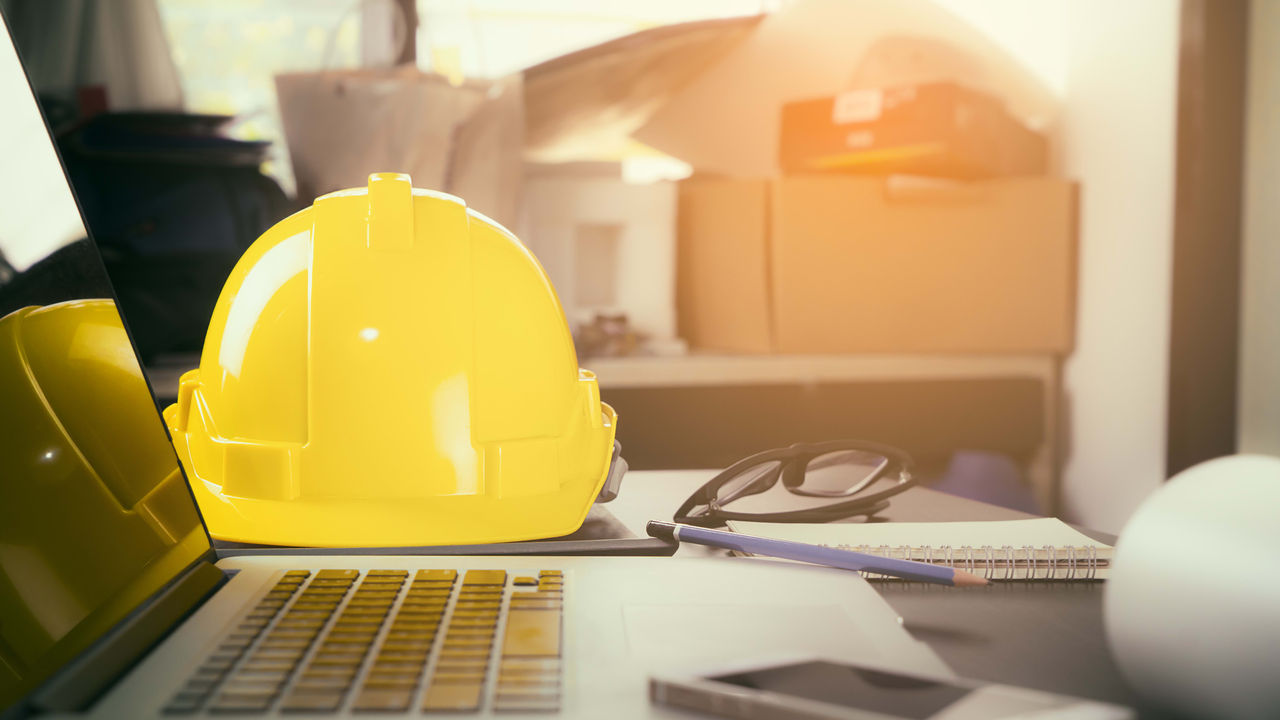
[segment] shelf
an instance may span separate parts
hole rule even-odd
[[[913,354],[815,355],[759,355],[695,353],[679,356],[596,357],[581,360],[582,366],[596,373],[601,387],[606,389],[777,384],[808,384],[828,382],[859,382],[921,380],[955,380],[1018,377],[1043,379],[1054,374],[1058,358],[1051,354],[973,354],[959,355]],[[182,373],[198,365],[199,355],[163,357],[146,370],[157,396],[163,399],[176,397],[178,380]]]
[[[601,387],[608,389],[734,385],[907,380],[937,380],[1027,377],[1042,379],[1053,375],[1059,358],[1052,354],[977,354],[955,355],[920,354],[800,355],[745,355],[696,353],[691,355],[660,357],[596,357],[582,360],[581,365],[597,374]]]

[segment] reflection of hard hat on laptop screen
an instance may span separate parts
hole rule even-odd
[[[595,375],[579,368],[570,333],[555,292],[537,261],[512,234],[451,196],[412,188],[406,174],[374,174],[365,188],[333,192],[271,228],[250,247],[232,272],[214,309],[199,368],[182,375],[177,403],[164,410],[165,418],[211,533],[220,539],[286,545],[379,546],[497,542],[563,535],[577,529],[607,481],[612,487],[626,465],[614,453],[615,412],[600,400]]]
[[[198,528],[198,519],[191,507],[172,450],[156,428],[155,408],[121,320],[111,299],[79,300],[19,309],[0,319],[0,455],[15,473],[0,483],[0,522],[7,547],[41,549],[30,556],[30,567],[41,567],[41,562],[62,563],[66,576],[51,584],[47,599],[67,594],[67,607],[90,600],[94,584],[143,555],[182,541]],[[104,555],[84,555],[76,550],[85,547],[85,539],[109,542],[112,550]],[[29,640],[53,631],[34,620],[28,625],[15,621]],[[60,511],[47,517],[18,510],[57,504]],[[0,590],[0,604],[6,612],[13,608],[2,602],[13,597]]]

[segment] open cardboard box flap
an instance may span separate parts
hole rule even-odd
[[[857,85],[864,87],[919,81],[908,56],[894,67],[880,67],[872,78],[865,72],[855,74],[873,45],[892,36],[938,40],[975,60],[965,77],[951,77],[1004,99],[1013,114],[1036,126],[1051,121],[1059,102],[1039,80],[974,27],[929,0],[798,0],[760,22],[747,37],[675,91],[634,135],[638,140],[690,164],[699,171],[739,177],[769,177],[778,173],[778,143],[781,108],[786,102],[832,95]]]

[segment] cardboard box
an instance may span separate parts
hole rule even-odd
[[[899,173],[968,179],[1045,174],[1048,145],[1043,135],[1034,132],[1011,116],[998,99],[955,83],[945,82],[847,91],[836,96],[785,104],[782,112],[779,162],[785,173],[828,171],[869,174]]]
[[[737,352],[822,353],[906,353],[1069,352],[1073,346],[1076,260],[1075,184],[1054,178],[1023,178],[960,184],[900,186],[880,177],[788,176],[771,181],[689,180],[680,187],[678,308],[683,336],[696,348]]]
[[[766,353],[773,350],[769,299],[767,206],[769,197],[769,183],[764,180],[747,181],[743,180],[708,181],[690,180],[679,183],[677,221],[677,313],[680,336],[696,348],[751,353]]]

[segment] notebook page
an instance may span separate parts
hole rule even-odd
[[[1056,518],[1034,518],[1021,520],[908,523],[899,522],[873,523],[800,524],[728,521],[728,527],[735,532],[783,540],[825,545],[869,546],[950,547],[1022,547],[1026,546],[1087,547],[1110,549],[1109,545],[1095,541]]]

